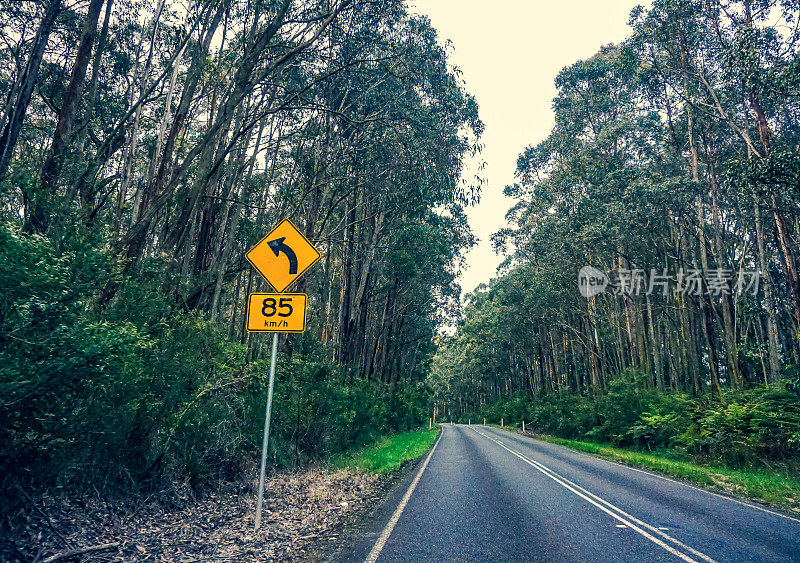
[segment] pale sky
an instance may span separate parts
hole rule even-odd
[[[546,137],[554,124],[551,104],[556,92],[553,79],[561,68],[592,56],[604,44],[621,42],[629,33],[627,22],[631,9],[639,4],[650,5],[647,0],[410,0],[411,11],[427,15],[439,33],[440,42],[450,39],[454,45],[450,61],[461,69],[469,91],[477,98],[485,130],[482,140],[484,150],[480,157],[487,163],[482,175],[486,179],[479,206],[467,210],[471,226],[480,243],[467,256],[467,268],[461,279],[462,293],[466,293],[495,276],[501,257],[494,254],[491,248],[490,235],[505,225],[505,214],[514,201],[503,197],[503,188],[513,182],[517,156],[526,146],[537,143]]]

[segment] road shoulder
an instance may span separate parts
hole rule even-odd
[[[347,527],[337,541],[339,548],[329,553],[326,560],[333,562],[363,562],[367,557],[414,480],[419,468],[435,445],[435,440],[430,449],[421,456],[404,464],[400,469],[383,477],[385,481],[382,485],[383,497],[361,512]]]
[[[609,462],[626,468],[645,473],[711,494],[800,521],[800,479],[789,478],[776,474],[774,480],[767,480],[766,487],[757,482],[754,486],[747,478],[747,473],[731,469],[710,467],[659,458],[653,455],[600,444],[562,439],[547,435],[542,435],[530,432],[522,432],[518,429],[502,429],[515,435],[541,441],[579,454]],[[680,462],[680,471],[675,471],[672,466]]]

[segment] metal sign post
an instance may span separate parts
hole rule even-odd
[[[254,293],[249,295],[246,315],[247,321],[246,327],[249,332],[274,332],[273,340],[259,482],[255,521],[255,531],[259,529],[261,523],[272,404],[277,354],[278,332],[299,333],[305,331],[307,295],[303,294],[293,294],[283,293],[289,286],[309,269],[320,258],[320,254],[310,241],[299,231],[289,219],[284,219],[244,255],[248,261],[279,293]]]
[[[268,443],[274,382],[278,339],[277,331],[273,336],[272,355],[270,367],[270,373],[264,432],[259,484],[255,523],[255,531],[259,529],[261,521],[266,463],[268,448]]]

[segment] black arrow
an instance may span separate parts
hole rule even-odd
[[[296,255],[292,248],[285,244],[284,241],[286,237],[283,237],[266,242],[277,258],[282,251],[286,255],[289,261],[289,274],[297,274],[298,264]]]

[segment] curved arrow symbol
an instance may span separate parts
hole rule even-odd
[[[268,247],[272,250],[277,258],[282,251],[285,254],[289,261],[289,274],[297,274],[298,262],[297,257],[293,249],[284,243],[286,236],[267,242]]]

